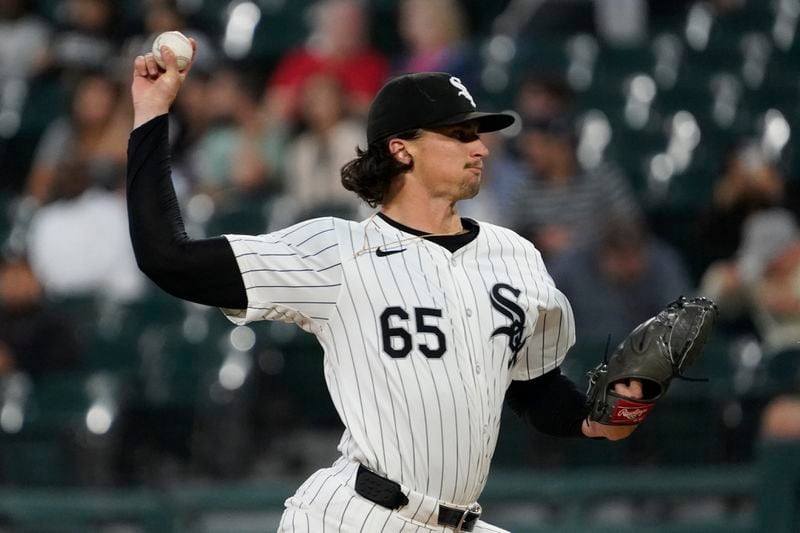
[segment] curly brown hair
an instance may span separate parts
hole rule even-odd
[[[368,204],[372,207],[382,204],[393,179],[397,176],[413,168],[413,161],[409,163],[400,163],[389,150],[387,140],[383,139],[368,145],[366,150],[357,147],[357,157],[343,166],[341,170],[341,177],[342,185],[348,190],[354,192]],[[417,129],[393,135],[393,138],[408,140],[418,138],[421,134],[421,130]]]

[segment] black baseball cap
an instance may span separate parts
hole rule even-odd
[[[378,92],[369,109],[367,121],[367,139],[369,144],[386,139],[393,135],[406,131],[452,125],[472,120],[477,120],[480,133],[496,131],[510,126],[516,120],[512,114],[478,112],[474,99],[459,78],[443,72],[426,72],[402,75],[391,80]]]

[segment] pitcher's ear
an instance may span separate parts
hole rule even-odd
[[[408,153],[405,142],[401,139],[393,139],[389,141],[389,150],[392,155],[401,163],[406,164],[410,164],[412,161],[411,155]]]

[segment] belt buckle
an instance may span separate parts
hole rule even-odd
[[[467,531],[471,531],[482,513],[482,508],[479,503],[475,502],[468,507],[466,511],[464,511],[455,530],[456,532]],[[468,529],[463,529],[461,528],[466,525],[470,528]]]

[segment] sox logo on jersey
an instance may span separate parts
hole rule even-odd
[[[512,293],[513,297],[518,297],[522,291],[506,284],[501,283],[494,286],[491,291],[491,301],[494,308],[511,320],[511,324],[507,326],[503,326],[499,327],[492,332],[492,337],[501,334],[507,335],[509,348],[514,355],[509,359],[509,367],[513,366],[517,359],[518,354],[524,345],[526,340],[523,336],[524,330],[525,314],[523,309],[512,300],[503,296],[501,292],[504,289]]]
[[[348,531],[400,531],[410,521],[435,524],[435,501],[464,507],[477,501],[484,486],[497,439],[505,392],[512,380],[530,380],[558,366],[574,340],[574,323],[568,301],[555,287],[533,245],[509,230],[481,222],[477,238],[453,253],[434,242],[409,233],[378,216],[359,223],[330,218],[314,219],[262,237],[228,235],[247,289],[247,310],[223,310],[236,324],[265,319],[292,322],[315,335],[323,347],[325,378],[334,404],[345,428],[338,448],[343,457],[332,467],[316,472],[287,503],[283,526],[290,531],[321,531],[326,527]],[[395,513],[362,499],[351,490],[358,463],[399,484],[409,493],[410,504]],[[499,531],[483,524],[474,531]]]

